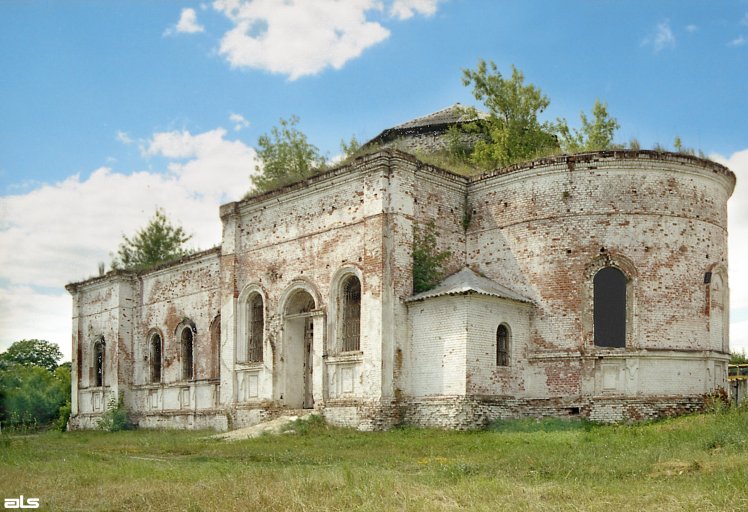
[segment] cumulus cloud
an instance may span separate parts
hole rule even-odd
[[[395,0],[390,8],[390,15],[401,20],[405,20],[410,18],[417,14],[428,16],[433,16],[436,12],[439,0]]]
[[[728,157],[717,155],[711,155],[710,157],[728,167],[736,174],[737,182],[735,190],[728,204],[729,262],[729,277],[731,312],[732,317],[731,326],[731,350],[748,350],[748,321],[744,320],[748,315],[748,267],[742,264],[748,256],[748,149],[737,152]]]
[[[219,51],[234,68],[254,68],[287,75],[292,81],[306,75],[313,75],[329,67],[340,69],[346,62],[359,56],[366,49],[386,39],[390,31],[378,22],[368,19],[369,13],[381,11],[382,4],[375,0],[316,0],[312,2],[300,0],[215,0],[213,8],[227,16],[234,26],[221,39]]]
[[[148,140],[142,149],[144,157],[165,159],[164,168],[157,171],[124,173],[105,167],[97,168],[87,179],[76,175],[58,183],[41,185],[31,192],[0,197],[0,265],[0,351],[16,339],[43,337],[59,344],[68,358],[70,347],[70,300],[63,288],[67,282],[84,279],[96,274],[99,261],[109,263],[121,240],[122,234],[130,234],[145,225],[157,207],[161,207],[172,221],[182,225],[194,238],[189,242],[196,248],[206,249],[220,243],[221,227],[218,211],[219,204],[240,198],[249,188],[249,174],[254,171],[257,160],[255,151],[241,142],[227,138],[225,129],[220,128],[203,133],[193,134],[187,131],[158,132]]]
[[[651,46],[656,54],[667,48],[674,48],[676,45],[676,38],[670,26],[669,20],[665,20],[665,21],[658,23],[654,32],[654,33],[646,37],[642,42],[642,46]]]
[[[204,32],[204,27],[197,22],[197,18],[196,11],[191,8],[184,8],[181,12],[180,17],[176,25],[166,30],[164,35],[187,34],[192,34]]]
[[[126,145],[134,144],[134,140],[129,136],[129,134],[123,131],[118,131],[116,134],[116,140]]]

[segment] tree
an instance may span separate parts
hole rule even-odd
[[[511,79],[505,79],[498,70],[495,63],[481,60],[476,70],[463,69],[463,84],[467,86],[473,84],[473,96],[486,106],[488,115],[481,123],[486,132],[486,139],[477,141],[471,158],[479,165],[488,168],[503,166],[520,161],[529,159],[558,150],[558,145],[553,124],[548,122],[541,122],[537,117],[549,106],[549,99],[537,88],[531,84],[525,86],[523,74],[513,65]]]
[[[272,127],[270,135],[264,134],[259,137],[257,153],[262,165],[256,165],[257,174],[251,178],[256,191],[262,193],[306,178],[312,175],[325,165],[326,159],[320,155],[317,147],[309,143],[306,136],[295,127],[299,120],[295,115],[287,120],[281,118],[279,121],[280,127]]]
[[[362,146],[355,136],[354,134],[348,143],[345,142],[345,140],[341,139],[340,144],[341,151],[343,155],[344,160],[352,157],[358,152],[359,152]]]
[[[162,210],[158,208],[146,228],[140,229],[131,239],[123,234],[123,241],[120,245],[117,253],[112,262],[112,267],[116,269],[135,270],[143,270],[167,261],[182,257],[191,252],[182,246],[191,239],[191,235],[186,235],[181,226],[173,226]]]
[[[37,366],[45,369],[49,371],[53,371],[58,367],[58,363],[63,357],[58,345],[45,340],[33,339],[15,341],[7,350],[0,355],[0,360],[8,365],[17,364],[27,366]]]
[[[45,426],[57,419],[62,412],[61,409],[70,398],[70,369],[66,366],[60,366],[53,371],[37,366],[14,365],[0,371],[0,420],[4,425],[16,428],[24,428]]]
[[[558,130],[561,142],[561,149],[566,153],[572,153],[584,151],[598,151],[612,148],[614,135],[619,126],[617,120],[609,116],[607,109],[607,104],[603,103],[596,99],[592,111],[593,119],[590,121],[584,112],[580,112],[581,130],[570,130],[565,119],[558,119]]]

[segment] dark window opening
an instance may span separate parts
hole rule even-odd
[[[593,281],[594,291],[594,311],[593,315],[594,329],[594,341],[595,345],[603,347],[624,348],[626,335],[626,292],[627,280],[625,275],[619,269],[612,267],[605,267],[596,273]]]
[[[158,334],[154,334],[151,339],[150,350],[151,373],[150,377],[151,383],[161,383],[162,357],[162,337]]]
[[[219,313],[214,319],[210,325],[211,361],[210,378],[216,379],[220,377],[220,350],[221,328],[221,316]]]
[[[183,380],[192,380],[194,377],[193,345],[194,337],[191,326],[187,326],[182,330],[181,337],[182,363],[182,376]]]
[[[344,352],[360,350],[360,320],[361,298],[361,287],[359,279],[355,276],[348,276],[342,284],[342,292],[340,304],[341,308],[341,322],[340,326],[341,342],[341,350]]]
[[[255,294],[248,303],[249,316],[248,321],[247,360],[253,362],[263,362],[263,356],[264,322],[264,309],[262,297],[258,294]]]
[[[103,338],[95,343],[94,348],[94,358],[95,380],[95,386],[100,387],[104,385],[104,376],[105,354],[105,343]]]
[[[509,366],[509,332],[507,326],[503,324],[498,326],[496,337],[496,366]]]

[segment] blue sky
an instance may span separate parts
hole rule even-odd
[[[510,73],[513,63],[552,100],[545,118],[564,117],[576,125],[580,110],[589,111],[596,97],[606,102],[621,126],[617,138],[621,143],[636,137],[645,148],[658,143],[671,148],[674,137],[728,165],[738,174],[739,184],[731,204],[732,346],[748,349],[748,272],[739,268],[748,246],[748,206],[743,204],[741,179],[748,171],[748,1],[604,1],[356,0],[161,1],[5,0],[0,3],[0,350],[21,337],[41,337],[57,342],[69,356],[70,300],[62,285],[94,275],[99,261],[109,262],[122,236],[145,224],[157,205],[192,232],[194,245],[205,249],[221,240],[217,205],[243,196],[256,163],[253,146],[281,117],[300,116],[300,127],[328,157],[337,155],[341,138],[367,140],[388,127],[459,102],[474,105],[471,93],[461,84],[461,71],[483,59],[495,61],[502,72]]]

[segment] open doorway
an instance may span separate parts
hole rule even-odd
[[[307,292],[299,289],[290,296],[284,309],[283,334],[284,386],[283,401],[288,408],[313,408],[314,404],[313,373],[314,344],[314,329],[313,318],[315,306],[314,298]]]

